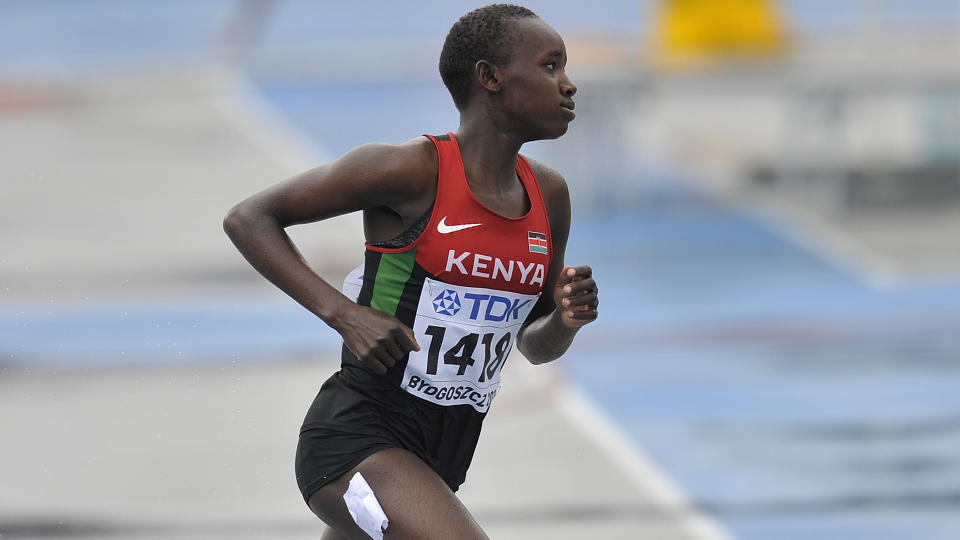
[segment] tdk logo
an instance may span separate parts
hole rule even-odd
[[[464,298],[472,302],[470,316],[470,320],[476,320],[480,317],[482,312],[483,320],[488,321],[505,321],[512,318],[517,321],[520,317],[520,309],[532,301],[527,299],[521,303],[519,299],[512,299],[495,295],[467,293],[465,293]]]
[[[433,306],[436,313],[451,316],[455,315],[461,310],[461,303],[457,292],[452,290],[447,289],[434,298],[433,302]]]
[[[523,314],[520,310],[532,300],[513,299],[496,295],[472,293],[468,292],[463,294],[464,302],[468,302],[469,320],[478,320],[499,322],[513,320],[519,320]],[[442,315],[455,316],[462,308],[460,297],[456,291],[446,289],[434,298],[432,303],[435,312]]]

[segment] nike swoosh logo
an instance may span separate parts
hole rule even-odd
[[[438,224],[437,227],[437,231],[442,234],[447,234],[470,228],[475,227],[482,225],[482,223],[477,223],[454,225],[448,225],[445,223],[446,217],[445,215]]]

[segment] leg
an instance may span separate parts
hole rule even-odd
[[[328,526],[325,530],[320,540],[347,540],[347,538],[341,535]]]
[[[341,537],[351,539],[370,539],[354,521],[347,510],[343,496],[354,473],[360,472],[370,486],[389,520],[384,540],[427,539],[488,539],[485,534],[462,503],[437,474],[413,454],[405,450],[392,448],[371,455],[352,470],[322,488],[309,499],[310,508]],[[331,530],[323,538],[330,540],[338,538]]]

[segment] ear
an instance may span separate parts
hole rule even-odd
[[[499,67],[495,66],[486,60],[479,60],[475,66],[475,72],[482,87],[491,92],[500,92],[502,84]]]

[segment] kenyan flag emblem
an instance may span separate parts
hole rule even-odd
[[[547,238],[546,234],[539,232],[528,231],[528,246],[530,252],[546,254],[548,253]]]

